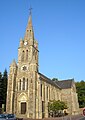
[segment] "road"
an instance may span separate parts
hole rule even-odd
[[[77,115],[73,116],[67,116],[54,118],[44,118],[41,120],[85,120],[85,117],[82,115]]]
[[[83,117],[78,120],[85,120],[85,117]]]
[[[37,119],[36,120],[85,120],[85,117],[82,115],[77,115],[73,116],[69,116],[61,117],[53,118],[49,118]],[[34,120],[36,119],[22,119],[25,120]]]

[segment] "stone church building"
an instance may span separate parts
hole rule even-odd
[[[39,119],[44,117],[47,118],[48,116],[48,104],[50,100],[58,100],[66,102],[68,107],[67,109],[67,113],[70,114],[78,114],[79,108],[78,101],[75,84],[74,80],[72,79],[65,80],[61,81],[57,81],[55,82],[50,79],[41,73],[40,73],[38,68],[39,64],[38,60],[39,56],[38,43],[35,39],[34,34],[32,23],[32,19],[31,12],[30,13],[25,34],[24,39],[21,39],[20,42],[18,50],[18,62],[16,63],[14,59],[10,66],[10,70],[8,78],[7,95],[6,113],[12,113],[16,114],[17,117],[30,118],[35,118]]]

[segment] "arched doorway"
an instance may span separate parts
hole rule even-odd
[[[19,100],[18,105],[19,103],[19,113],[24,115],[25,113],[26,115],[27,109],[27,97],[25,93],[21,93],[19,96],[18,102]]]

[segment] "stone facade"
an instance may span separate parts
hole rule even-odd
[[[61,100],[67,103],[68,108],[67,111],[66,109],[67,113],[74,115],[78,114],[79,110],[78,99],[77,100],[77,95],[75,87],[71,86],[73,87],[66,89],[62,89],[61,91],[62,95],[61,96]],[[74,82],[73,84],[75,85]]]
[[[78,109],[79,109],[77,96],[76,91],[76,89],[74,81],[72,82],[70,87],[68,88],[64,88],[55,82],[51,81],[50,79],[43,75],[44,74],[39,73],[38,66],[38,43],[35,39],[34,37],[34,33],[32,23],[32,18],[30,13],[28,23],[25,34],[24,39],[22,39],[20,40],[20,44],[18,50],[18,63],[15,62],[15,59],[10,66],[10,70],[8,78],[7,97],[6,112],[8,113],[12,113],[16,114],[17,117],[30,118],[39,118],[48,117],[48,104],[50,100],[59,100],[67,102],[68,107],[67,112],[70,114],[78,114]],[[67,82],[66,84],[68,84]]]

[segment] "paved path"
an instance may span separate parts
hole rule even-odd
[[[85,116],[84,118],[82,115],[78,115],[74,116],[67,116],[55,118],[41,119],[44,120],[85,120]]]
[[[67,116],[54,118],[49,118],[37,119],[23,119],[26,120],[85,120],[85,117],[82,115],[77,115],[73,116]]]

